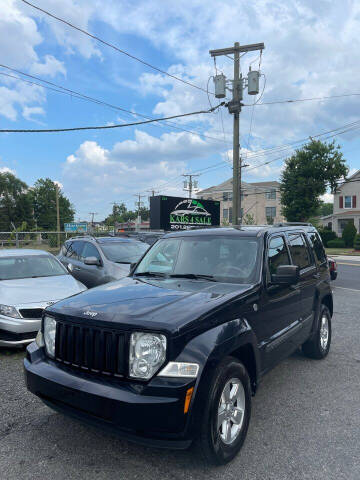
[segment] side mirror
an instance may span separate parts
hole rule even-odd
[[[66,266],[67,269],[70,274],[72,273],[74,268],[73,265],[74,264],[68,263]]]
[[[293,265],[282,265],[277,267],[276,274],[271,275],[271,284],[287,285],[291,285],[296,284],[299,282],[300,275],[300,271],[299,266]]]
[[[89,256],[91,257],[86,257],[84,260],[84,264],[89,265],[101,266],[101,260],[97,258],[94,256]]]

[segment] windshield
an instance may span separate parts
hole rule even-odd
[[[51,256],[45,255],[30,255],[28,256],[4,257],[0,259],[0,280],[8,280],[28,278],[45,277],[63,275],[67,275],[68,273],[61,263]]]
[[[108,260],[118,263],[129,263],[129,264],[137,262],[141,257],[145,253],[149,247],[149,245],[142,242],[137,242],[112,242],[108,244],[102,244],[101,247],[104,254]]]
[[[254,283],[259,276],[259,242],[257,238],[251,237],[206,236],[196,237],[175,237],[159,240],[142,260],[133,274],[142,275],[148,273],[170,276],[208,277],[221,282],[244,283]]]

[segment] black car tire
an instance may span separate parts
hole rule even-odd
[[[302,350],[305,355],[311,358],[316,359],[322,359],[326,357],[329,352],[331,341],[331,336],[332,332],[331,327],[331,315],[329,310],[327,306],[320,304],[318,324],[317,330],[313,336],[305,342],[302,346]],[[326,345],[325,347],[322,341],[322,328],[323,324],[321,319],[326,318],[327,323],[328,327],[328,335]]]
[[[245,440],[247,434],[251,412],[251,389],[249,376],[244,365],[232,357],[226,357],[217,367],[213,375],[202,417],[199,437],[197,441],[197,446],[200,451],[207,462],[217,465],[222,465],[227,463],[235,457],[241,448]],[[233,380],[240,380],[239,391],[242,385],[244,396],[244,410],[239,431],[231,444],[225,444],[222,439],[218,427],[218,413],[224,388]]]

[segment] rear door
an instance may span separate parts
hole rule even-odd
[[[300,280],[299,284],[301,292],[301,310],[300,314],[301,320],[304,324],[304,328],[311,327],[314,314],[314,302],[317,282],[319,277],[319,274],[315,263],[315,259],[307,242],[305,234],[302,232],[292,232],[288,234],[289,246],[293,264],[298,265],[300,269]]]
[[[74,240],[71,244],[67,250],[66,255],[64,258],[64,262],[69,266],[69,270],[74,277],[80,281],[82,263],[81,259],[82,251],[84,246],[84,242],[79,240]]]

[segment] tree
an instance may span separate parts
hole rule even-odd
[[[248,214],[250,213],[246,214],[245,214],[243,218],[243,223],[246,225],[254,225],[255,223],[255,219],[253,214]]]
[[[34,216],[37,224],[37,228],[43,230],[56,230],[57,226],[56,197],[56,185],[50,178],[37,180],[31,191],[34,209]],[[71,222],[74,218],[75,211],[69,200],[59,191],[60,228],[63,230],[65,222]]]
[[[138,212],[136,211],[127,210],[126,205],[123,203],[119,204],[113,204],[113,211],[105,220],[106,225],[112,226],[116,223],[123,223],[134,220],[138,217]],[[142,207],[140,210],[140,215],[143,220],[148,220],[150,213],[148,208]]]
[[[357,232],[356,228],[353,222],[349,221],[346,225],[342,233],[342,239],[344,240],[346,248],[347,247],[353,247],[354,241],[355,236]]]
[[[333,207],[334,207],[333,203],[329,203],[321,202],[319,208],[318,212],[318,216],[324,216],[331,215],[333,212]]]
[[[14,224],[16,228],[25,222],[26,222],[27,228],[32,228],[34,224],[32,203],[27,184],[22,181],[10,172],[0,173],[0,230],[12,230]]]
[[[354,245],[353,245],[355,250],[359,251],[360,249],[360,234],[356,234],[354,240]]]
[[[327,188],[329,185],[332,192],[336,192],[337,181],[348,174],[348,168],[345,163],[345,159],[340,151],[340,145],[336,146],[334,141],[329,143],[313,140],[297,151],[285,162],[285,168],[281,176],[281,181],[280,188],[283,208],[282,212],[288,221],[305,221],[309,218],[316,215],[321,204],[320,196],[326,193]]]

